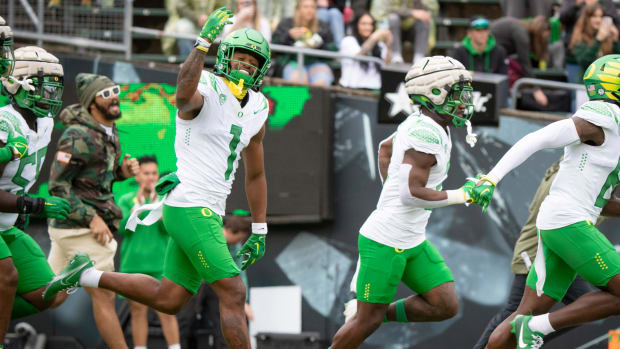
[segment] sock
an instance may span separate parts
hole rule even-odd
[[[532,317],[528,324],[530,330],[541,333],[541,334],[546,335],[555,331],[550,323],[549,318],[549,313],[545,313],[547,314]]]
[[[175,344],[173,344],[168,346],[168,349],[181,349],[181,347],[179,343]]]
[[[134,346],[134,349],[147,349],[147,346]]]
[[[16,295],[14,301],[11,315],[11,319],[15,319],[35,314],[41,311],[25,299],[19,295]]]
[[[98,288],[99,281],[103,272],[98,270],[93,267],[90,267],[82,272],[79,282],[81,286],[86,287]]]
[[[396,317],[396,321],[399,322],[405,322],[403,323],[409,322],[407,318],[405,307],[404,303],[405,299],[401,299],[395,302]]]

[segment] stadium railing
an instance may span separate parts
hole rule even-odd
[[[299,69],[303,69],[305,56],[312,56],[317,57],[338,59],[347,58],[359,61],[373,62],[383,66],[384,64],[383,60],[379,58],[370,56],[345,56],[341,55],[337,52],[305,48],[274,44],[270,44],[270,47],[273,52],[281,53],[296,54]],[[169,33],[160,30],[140,27],[132,27],[131,29],[132,33],[143,35],[149,35],[155,38],[169,37],[179,39],[188,39],[195,40],[195,34]]]
[[[77,0],[64,0],[62,5],[58,7],[49,7],[46,0],[9,0],[0,2],[0,12],[11,27],[15,38],[21,38],[36,40],[38,46],[42,46],[44,41],[65,44],[80,47],[88,47],[106,50],[125,52],[125,58],[130,59],[132,45],[131,28],[133,24],[133,0],[106,0],[108,7],[92,6],[76,6]]]

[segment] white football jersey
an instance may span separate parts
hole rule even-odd
[[[20,135],[26,139],[28,144],[27,155],[18,160],[13,160],[7,163],[0,179],[0,189],[18,195],[26,194],[36,181],[45,158],[47,147],[50,141],[54,123],[53,118],[37,118],[37,132],[31,130],[20,113],[10,104],[0,108],[0,139],[3,143],[7,142],[9,130],[15,135]],[[18,216],[16,213],[0,213],[0,231],[6,230],[13,226]]]
[[[605,142],[599,146],[593,146],[579,142],[568,145],[564,149],[564,157],[560,164],[560,169],[550,189],[549,194],[541,205],[537,220],[537,228],[546,230],[560,228],[580,221],[589,220],[594,223],[610,197],[613,190],[619,182],[620,159],[620,138],[619,133],[620,121],[620,108],[614,104],[600,101],[589,101],[581,106],[574,115],[602,128],[605,135]]]
[[[387,177],[382,190],[377,207],[362,226],[359,232],[364,236],[385,245],[400,249],[408,249],[416,246],[425,240],[425,229],[431,213],[430,209],[415,208],[405,205],[401,202],[399,190],[399,172],[406,150],[413,149],[422,152],[435,155],[436,163],[431,169],[426,187],[436,190],[441,190],[443,181],[447,178],[449,168],[450,156],[452,146],[449,131],[448,132],[428,116],[416,111],[398,126],[393,142],[392,154],[389,165]]]
[[[168,196],[166,200],[167,205],[181,207],[190,207],[201,206],[208,207],[221,216],[225,213],[226,199],[230,192],[242,151],[249,143],[252,137],[258,133],[268,117],[269,106],[267,100],[262,93],[248,90],[249,98],[243,109],[222,78],[203,70],[198,88],[204,99],[202,110],[193,120],[181,120],[177,114],[176,123],[175,150],[177,158],[177,173],[180,183]]]

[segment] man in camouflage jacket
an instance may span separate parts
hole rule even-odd
[[[86,252],[96,261],[98,268],[108,271],[114,271],[114,257],[117,245],[112,233],[118,231],[122,213],[114,201],[112,190],[113,182],[135,176],[140,169],[136,159],[129,159],[128,153],[120,162],[121,150],[117,131],[114,121],[121,116],[118,96],[121,88],[107,77],[98,75],[81,73],[76,76],[77,93],[80,103],[69,106],[62,111],[60,118],[63,124],[67,127],[59,140],[58,149],[52,164],[49,186],[49,194],[64,198],[71,203],[71,211],[65,221],[52,220],[49,229],[52,244],[48,260],[54,272],[58,274],[76,252]],[[107,345],[112,349],[127,348],[114,307],[114,293],[103,289],[86,288],[93,302],[93,310],[97,327]]]

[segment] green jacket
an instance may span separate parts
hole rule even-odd
[[[489,36],[486,48],[481,52],[476,51],[473,46],[470,37],[466,36],[462,43],[462,45],[454,50],[452,57],[461,62],[468,70],[501,74],[507,74],[508,68],[506,61],[506,57],[504,49],[496,44],[496,41],[493,35],[489,35]]]
[[[132,212],[143,204],[152,203],[147,197],[141,205],[138,201],[137,196],[137,190],[124,195],[118,200],[118,205],[122,211],[122,217],[121,226],[119,232],[123,237],[123,241],[121,247],[121,262],[120,271],[126,273],[145,273],[155,277],[160,278],[163,271],[165,253],[170,239],[168,234],[164,227],[162,219],[149,226],[143,225],[137,225],[135,232],[130,231],[125,229],[125,225]],[[149,212],[142,212],[139,217],[143,220]]]
[[[51,226],[58,228],[88,228],[95,213],[101,216],[113,233],[118,230],[122,214],[115,202],[112,187],[114,181],[125,179],[122,173],[120,164],[121,150],[117,128],[113,127],[114,137],[109,137],[96,120],[80,104],[74,104],[64,109],[60,115],[60,120],[66,127],[58,142],[57,153],[53,158],[49,183],[49,193],[54,196],[62,197],[68,200],[71,206],[71,211],[65,221],[51,220]]]
[[[589,65],[598,58],[600,57],[600,47],[601,43],[599,40],[595,40],[591,45],[588,45],[584,42],[575,46],[573,49],[573,54],[575,59],[582,69],[582,74],[586,70]],[[612,50],[611,54],[616,54],[620,53],[620,42],[617,41],[612,44]]]

